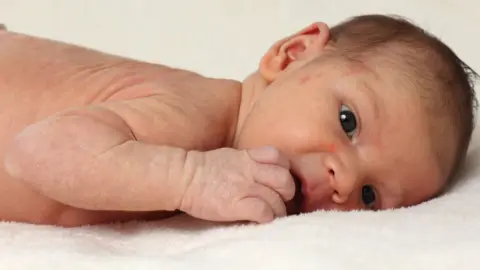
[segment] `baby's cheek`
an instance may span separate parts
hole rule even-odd
[[[298,82],[300,85],[304,85],[305,84],[311,80],[311,76],[309,75],[305,75],[301,77],[300,78]]]
[[[334,143],[327,143],[329,144],[325,144],[325,152],[334,153],[336,148]]]

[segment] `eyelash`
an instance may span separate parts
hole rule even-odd
[[[347,102],[345,102],[341,101],[338,106],[338,112],[341,112],[342,106],[347,106],[353,113],[356,119],[356,123],[357,125],[355,134],[351,137],[353,138],[347,138],[353,142],[359,135],[360,134],[362,125],[361,124],[361,118],[357,112],[358,110],[354,107],[356,106],[352,106]],[[340,128],[342,131],[344,133],[341,126],[340,124]],[[345,135],[347,135],[346,133]]]

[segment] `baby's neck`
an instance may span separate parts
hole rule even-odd
[[[213,79],[211,78],[207,79],[210,88],[221,91],[223,93],[233,93],[233,95],[227,95],[225,100],[228,104],[227,108],[235,111],[228,111],[230,112],[222,111],[218,111],[218,113],[225,113],[234,115],[229,122],[229,131],[227,137],[225,140],[224,147],[231,147],[235,148],[237,144],[237,139],[250,111],[261,94],[268,85],[258,73],[253,73],[242,82],[232,80],[220,79]]]
[[[229,146],[234,148],[237,144],[237,139],[242,129],[244,123],[247,117],[260,95],[265,89],[267,87],[267,83],[263,79],[258,73],[253,73],[244,80],[241,86],[241,94],[237,116],[236,121],[232,125],[231,131],[231,136],[228,141],[231,142]]]
[[[221,100],[224,104],[218,106],[217,113],[227,115],[229,115],[226,128],[228,129],[228,133],[225,138],[221,138],[224,142],[222,147],[232,147],[236,136],[237,130],[237,126],[239,122],[244,96],[243,86],[241,82],[233,80],[207,78],[206,83],[208,84],[208,88],[214,90],[220,98],[217,101]]]

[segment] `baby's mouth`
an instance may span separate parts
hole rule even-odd
[[[292,206],[293,209],[290,209],[289,214],[299,214],[301,211],[304,201],[304,195],[302,191],[302,181],[298,175],[294,170],[291,170],[290,172],[294,180],[295,184],[295,193],[293,199],[291,200]]]

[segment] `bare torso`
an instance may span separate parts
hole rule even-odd
[[[117,58],[105,55],[105,66],[97,65],[96,58],[101,58],[99,53],[42,40],[30,38],[0,31],[0,156],[3,160],[7,148],[14,137],[27,126],[53,114],[69,108],[82,106],[116,98],[126,99],[151,95],[151,89],[147,87],[135,89],[137,77],[133,76],[127,79],[108,75],[108,69],[113,68],[119,64]],[[143,219],[156,219],[170,216],[174,213],[162,211],[137,213],[129,212],[88,211],[64,205],[42,195],[22,182],[11,178],[4,169],[4,163],[0,161],[0,219],[5,220],[41,224],[55,224],[63,226],[71,226]],[[52,58],[66,52],[70,55],[75,55],[83,66],[75,66],[75,59],[70,58],[66,63],[60,57]],[[87,75],[83,73],[82,69],[95,70]],[[182,141],[175,141],[175,145],[183,145]],[[20,64],[18,59],[23,59]]]

